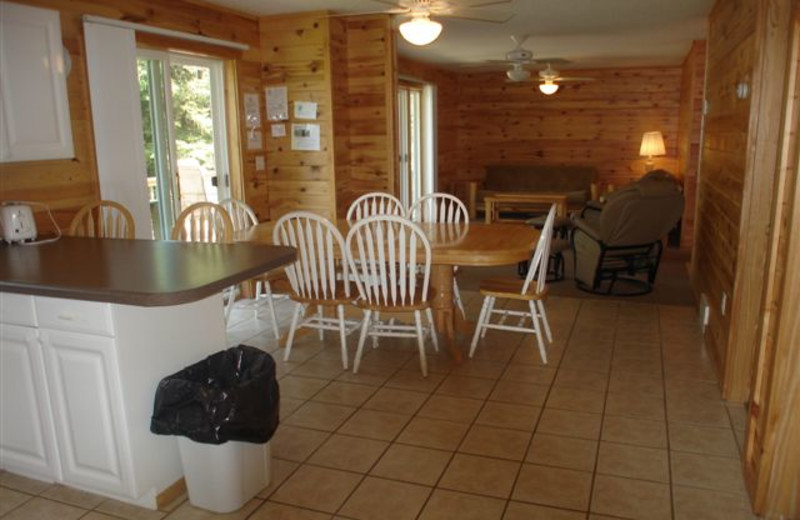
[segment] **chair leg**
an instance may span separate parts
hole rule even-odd
[[[228,301],[225,306],[225,319],[226,325],[229,320],[235,299],[235,285],[227,288],[228,296]]]
[[[544,326],[544,331],[549,343],[553,343],[553,338],[551,330],[545,309],[544,304],[542,300],[537,300],[536,303],[539,311],[539,315],[542,319],[542,322]]]
[[[424,339],[423,331],[422,326],[421,314],[419,310],[415,310],[414,313],[420,359],[420,365],[423,377],[427,377],[427,361],[425,352]]]
[[[375,349],[378,347],[379,338],[377,335],[373,335],[375,336],[372,336],[372,348]],[[373,320],[376,325],[379,323],[380,319],[380,311],[374,311],[373,316]]]
[[[473,336],[470,348],[469,354],[469,358],[472,358],[476,349],[479,337],[482,337],[482,330],[485,330],[485,326],[484,321],[486,317],[490,297],[488,296],[484,298],[481,309]]]
[[[453,296],[456,304],[462,316],[462,318],[466,320],[465,308],[462,301],[458,284],[456,279],[454,276],[453,283]]]
[[[367,333],[371,323],[372,310],[365,310],[359,337],[359,341],[354,360],[353,371],[354,374],[358,373],[359,368]]]
[[[547,364],[547,357],[544,342],[542,335],[541,328],[538,321],[537,313],[535,303],[534,301],[529,301],[529,305],[534,331],[536,335],[539,350],[540,354],[543,364]]]
[[[258,302],[261,297],[263,289],[263,281],[257,281],[256,283],[254,295],[253,299],[253,303],[254,319],[258,319]]]
[[[429,306],[426,310],[426,315],[429,323],[430,329],[430,334],[435,353],[439,351],[438,344],[438,339],[434,323],[432,310]]]
[[[289,358],[298,321],[306,306],[300,303],[296,303],[295,309],[293,315],[292,321],[290,327],[285,348],[284,360],[285,362],[289,360]]]
[[[488,323],[491,321],[492,311],[493,313],[496,298],[492,296],[487,296],[487,299],[489,302],[485,318],[485,322]],[[484,338],[488,329],[485,326],[481,332],[481,339]]]
[[[276,315],[273,298],[273,294],[271,290],[271,286],[270,282],[264,282],[264,289],[267,299],[268,308],[272,322],[275,339],[280,339],[280,332]],[[263,282],[258,282],[257,287],[262,283]],[[257,298],[260,292],[256,292]]]
[[[344,308],[341,304],[336,306],[339,320],[339,328],[341,347],[341,352],[342,362],[344,370],[348,370],[348,357],[347,348],[346,333],[344,313]]]
[[[324,310],[322,305],[317,305],[317,312],[318,318],[320,321],[320,326],[322,323],[322,321],[324,317]],[[324,342],[324,331],[321,327],[320,329],[318,329],[319,340]]]

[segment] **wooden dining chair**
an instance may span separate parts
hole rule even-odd
[[[547,356],[542,331],[543,327],[548,342],[552,343],[552,335],[544,305],[547,294],[546,282],[548,261],[553,232],[553,224],[556,212],[556,204],[551,207],[543,227],[526,276],[524,280],[517,278],[495,278],[480,282],[480,292],[484,299],[469,351],[469,357],[472,358],[480,338],[484,337],[487,330],[491,329],[532,333],[536,334],[540,355],[543,363],[547,364]],[[498,298],[527,302],[528,310],[522,311],[507,309],[494,309]],[[519,322],[515,325],[506,323],[507,317],[517,317]],[[491,318],[496,315],[500,317],[494,324]],[[531,323],[530,327],[525,325],[528,319]]]
[[[346,220],[351,223],[355,222],[374,215],[392,215],[405,216],[405,209],[401,201],[396,197],[390,194],[381,192],[371,192],[358,197],[349,207],[346,216]]]
[[[128,209],[120,203],[109,200],[102,200],[83,206],[73,218],[69,226],[67,235],[81,237],[112,238],[120,238],[131,239],[135,238],[135,224],[132,215]]]
[[[469,224],[469,213],[465,204],[459,199],[451,194],[435,192],[424,196],[413,203],[408,212],[408,216],[412,221],[432,223]],[[453,296],[456,304],[463,318],[467,319],[456,277],[454,275],[453,284]],[[458,266],[454,266],[454,274],[458,273]]]
[[[284,362],[289,360],[296,330],[305,327],[319,330],[321,340],[325,330],[338,331],[340,337],[342,366],[348,369],[348,355],[346,337],[358,328],[358,322],[344,319],[344,307],[352,302],[344,239],[334,224],[323,217],[313,213],[300,211],[286,214],[277,221],[273,230],[273,244],[297,248],[297,260],[284,268],[292,290],[290,298],[296,303],[285,347]],[[336,311],[336,317],[325,317],[324,307],[333,307]],[[305,316],[308,306],[316,307],[316,314]]]
[[[192,242],[221,243],[233,241],[233,225],[230,215],[222,206],[211,202],[197,202],[184,209],[177,218],[171,232],[171,239]]]
[[[273,326],[273,334],[276,339],[280,339],[280,332],[274,304],[271,282],[282,275],[282,271],[276,269],[257,278],[254,299],[256,319],[258,315],[258,309],[262,304],[266,303]],[[226,209],[231,218],[234,232],[247,229],[258,224],[258,219],[252,208],[244,202],[233,198],[220,200],[219,205]],[[235,293],[228,300],[225,314],[230,315],[235,299]]]
[[[357,221],[348,233],[345,246],[351,270],[358,270],[358,275],[353,277],[359,297],[355,304],[363,310],[364,316],[352,372],[358,373],[366,336],[412,337],[417,339],[422,373],[427,378],[427,362],[425,350],[425,336],[429,335],[437,351],[438,347],[430,304],[429,288],[431,257],[431,246],[420,226],[400,216],[388,215],[377,215]],[[372,314],[383,311],[397,313],[413,313],[414,325],[396,323],[393,319],[387,322],[373,321]],[[430,328],[423,330],[421,315],[425,311]]]

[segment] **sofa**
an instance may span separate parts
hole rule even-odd
[[[469,182],[467,186],[466,201],[472,219],[484,209],[483,201],[484,197],[499,193],[554,192],[568,193],[568,209],[581,209],[590,196],[591,188],[597,177],[597,169],[589,166],[547,165],[487,165],[484,182]],[[521,217],[529,217],[530,209],[521,207],[518,212]],[[507,208],[516,214],[516,208]]]

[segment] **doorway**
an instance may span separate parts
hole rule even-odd
[[[137,54],[137,65],[147,171],[146,180],[150,202],[150,215],[155,239],[168,239],[177,214],[191,204],[204,201],[215,202],[230,197],[230,183],[225,123],[223,61],[214,59],[189,56],[175,53],[140,50]]]
[[[434,123],[435,91],[431,84],[403,80],[398,85],[398,151],[399,197],[404,206],[408,207],[421,197],[435,191],[436,181],[435,141]]]

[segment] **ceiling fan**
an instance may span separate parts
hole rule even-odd
[[[540,79],[539,90],[546,95],[551,95],[558,91],[559,87],[559,83],[575,81],[580,82],[594,81],[596,78],[588,77],[573,77],[561,76],[559,71],[552,68],[550,63],[547,63],[545,69],[539,71],[538,74]]]
[[[512,0],[371,0],[392,7],[388,9],[360,14],[374,14],[383,13],[410,17],[399,25],[399,30],[404,39],[412,44],[420,46],[428,45],[438,38],[442,30],[442,24],[430,17],[446,17],[477,21],[500,23],[506,22],[513,17],[513,13],[488,11],[479,8],[494,5],[511,3]],[[345,13],[349,15],[354,13]]]
[[[507,81],[512,82],[522,82],[531,79],[531,72],[526,66],[542,63],[552,63],[565,64],[569,61],[561,58],[535,59],[532,51],[523,47],[524,43],[529,37],[529,35],[521,35],[523,36],[512,35],[511,38],[515,45],[513,49],[505,54],[505,60],[490,60],[486,63],[495,63],[511,65],[511,68],[506,71]]]

